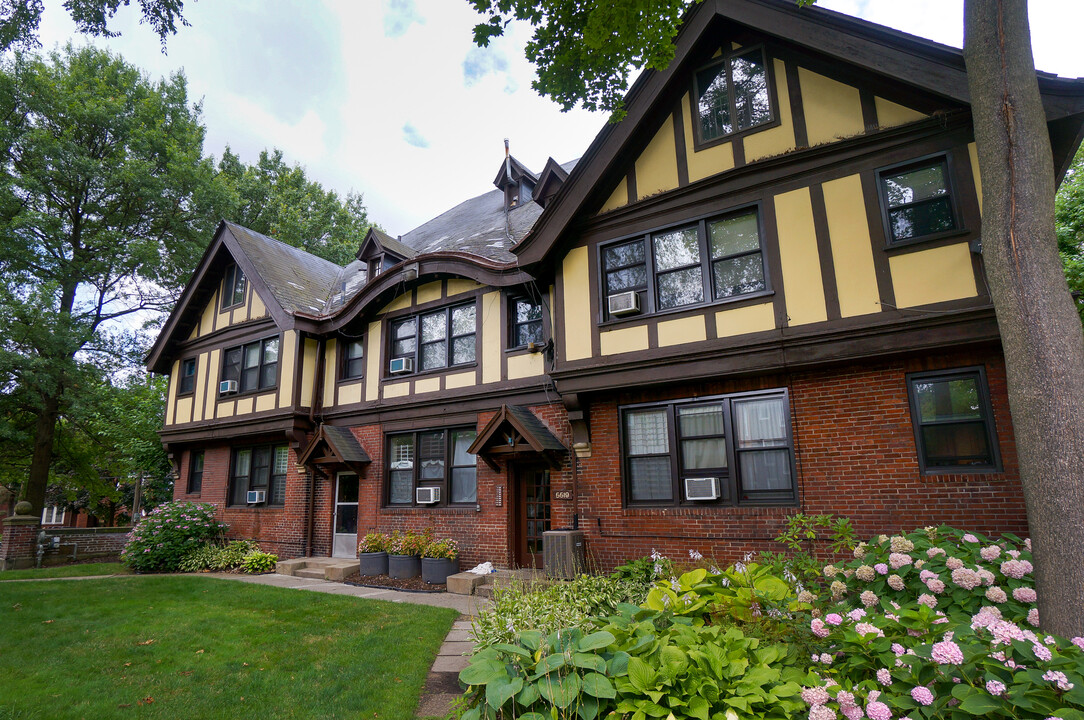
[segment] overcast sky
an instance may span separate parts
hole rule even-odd
[[[512,154],[538,173],[549,155],[563,163],[581,155],[606,119],[580,110],[562,114],[554,103],[539,97],[530,88],[533,71],[521,52],[530,30],[519,26],[484,50],[473,46],[471,30],[478,18],[465,0],[302,1],[298,0],[188,0],[184,15],[191,25],[169,39],[165,56],[151,29],[139,25],[135,9],[123,10],[114,25],[121,37],[93,42],[109,47],[155,77],[184,69],[192,99],[202,100],[207,152],[219,157],[227,144],[247,162],[254,162],[262,148],[280,147],[288,162],[304,164],[310,177],[343,194],[351,190],[363,193],[370,217],[394,235],[402,234],[465,199],[489,190],[503,157],[503,138],[510,137]],[[962,43],[962,0],[820,0],[820,5],[959,47]],[[1037,68],[1064,76],[1084,76],[1084,54],[1077,43],[1084,23],[1084,3],[1079,0],[1032,0],[1030,11]],[[48,1],[40,38],[46,49],[69,40],[84,43],[58,1]]]

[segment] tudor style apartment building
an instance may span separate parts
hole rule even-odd
[[[981,256],[982,199],[963,61],[957,50],[819,8],[798,10],[790,0],[707,0],[689,10],[670,69],[645,72],[627,95],[627,119],[605,127],[578,161],[533,172],[512,157],[500,163],[494,191],[466,201],[397,239],[375,230],[360,240],[356,262],[341,267],[224,221],[147,360],[151,370],[171,376],[163,436],[178,471],[175,498],[214,503],[235,536],[254,538],[283,557],[354,554],[359,533],[428,527],[462,542],[464,564],[540,565],[542,532],[575,525],[584,530],[590,555],[603,568],[657,549],[676,555],[693,548],[721,559],[766,546],[793,512],[851,516],[862,535],[946,522],[984,531],[1027,532],[1000,343]],[[1038,75],[1059,178],[1079,145],[1084,117],[1084,81]]]

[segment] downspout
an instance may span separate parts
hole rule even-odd
[[[314,376],[314,384],[310,406],[309,417],[310,423],[315,424],[315,419],[317,415],[317,406],[322,412],[322,389],[326,363],[325,338],[318,338],[317,364]],[[309,479],[305,518],[305,557],[312,557],[312,542],[314,526],[314,513],[316,473],[311,469],[307,469]]]

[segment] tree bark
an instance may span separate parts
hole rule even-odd
[[[1054,222],[1055,181],[1049,136],[1034,69],[1026,0],[965,0],[965,56],[983,191],[982,244],[987,277],[998,320],[1006,362],[1009,400],[1033,550],[1041,626],[1048,631],[1068,637],[1084,635],[1084,339],[1057,252]]]
[[[35,514],[40,515],[43,511],[50,469],[52,461],[55,430],[59,415],[60,393],[55,392],[46,398],[41,411],[36,420],[34,446],[28,479],[22,497],[31,503]]]

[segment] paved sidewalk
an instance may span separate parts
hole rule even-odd
[[[471,625],[470,619],[462,618],[453,624],[453,628],[448,634],[428,675],[416,712],[416,718],[446,717],[452,709],[452,702],[463,693],[458,680],[459,672],[468,665],[467,655],[474,648],[469,636]]]

